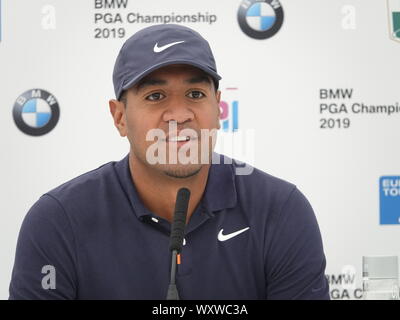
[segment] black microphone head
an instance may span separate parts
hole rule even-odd
[[[186,188],[182,188],[178,190],[176,200],[175,209],[172,226],[171,225],[170,244],[170,251],[176,250],[179,254],[182,248],[185,228],[186,222],[187,211],[190,197],[190,190]]]

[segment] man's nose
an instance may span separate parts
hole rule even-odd
[[[176,101],[171,101],[170,105],[168,107],[165,111],[163,115],[163,121],[168,122],[172,121],[176,121],[179,124],[184,123],[188,121],[192,121],[194,118],[194,114],[190,107],[186,105],[183,101],[179,101],[175,100]]]

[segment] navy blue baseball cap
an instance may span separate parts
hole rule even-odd
[[[163,24],[161,25],[154,25],[143,29],[134,34],[125,42],[120,51],[115,63],[113,75],[113,81],[116,98],[119,99],[123,91],[133,86],[141,79],[155,70],[168,65],[177,64],[187,64],[199,68],[211,76],[218,87],[218,82],[222,78],[218,75],[214,57],[208,42],[197,32],[185,26],[173,24]]]

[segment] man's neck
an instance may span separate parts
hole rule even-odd
[[[129,157],[129,164],[132,177],[137,191],[141,200],[146,208],[152,212],[165,219],[172,222],[174,211],[177,191],[184,186],[189,189],[191,193],[188,209],[187,220],[188,221],[196,208],[202,197],[206,186],[210,164],[203,165],[200,171],[196,174],[187,178],[178,178],[170,177],[164,173],[151,169],[136,158],[131,150]]]

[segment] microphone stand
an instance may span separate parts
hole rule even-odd
[[[167,296],[167,300],[180,300],[178,292],[176,285],[176,276],[177,256],[177,250],[173,250],[172,252],[171,271],[170,283],[168,289]]]
[[[184,232],[186,223],[186,218],[187,212],[190,196],[190,191],[186,188],[182,188],[178,190],[176,200],[174,216],[173,221],[171,228],[170,241],[170,251],[172,252],[170,285],[169,285],[166,300],[178,300],[180,299],[178,291],[176,284],[176,274],[177,260],[179,265],[180,261],[180,253],[182,249],[183,243]]]

